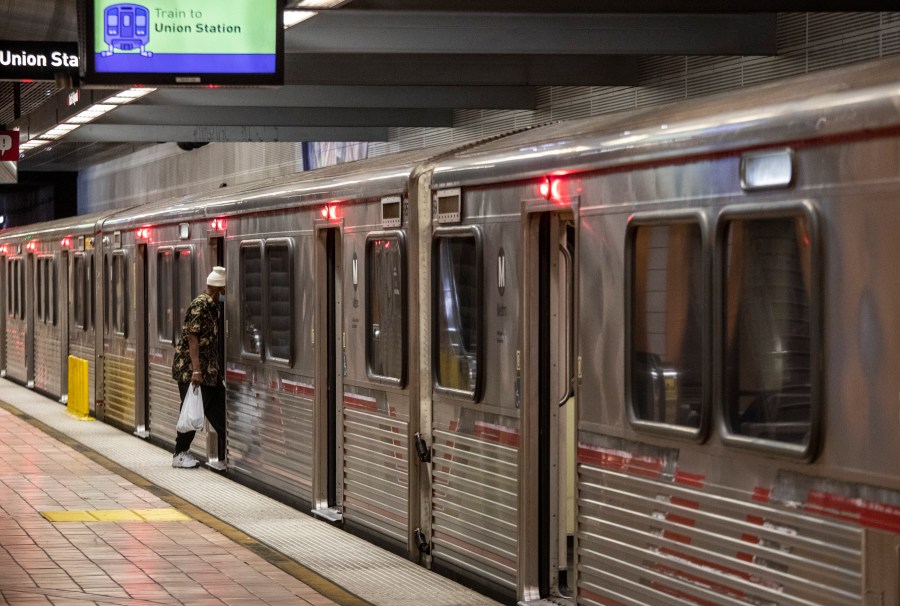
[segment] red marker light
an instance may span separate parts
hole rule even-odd
[[[137,230],[136,233],[137,238],[146,240],[150,240],[151,236],[151,229],[148,227],[142,227]]]
[[[562,195],[562,186],[560,181],[561,180],[549,177],[545,177],[539,188],[540,193],[543,198],[556,202],[560,202]]]
[[[337,206],[334,204],[329,204],[322,207],[321,214],[324,219],[335,220],[338,218],[337,211]]]
[[[211,229],[218,231],[225,231],[227,223],[226,219],[222,218],[215,218],[210,223]]]
[[[37,250],[37,241],[33,240],[26,244],[26,250],[33,252]]]
[[[71,247],[71,238],[67,236],[60,241],[60,247],[66,249],[72,248]]]

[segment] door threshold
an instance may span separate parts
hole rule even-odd
[[[538,600],[528,601],[522,601],[518,602],[517,606],[574,606],[575,602],[572,597],[556,596],[552,597],[544,598]]]
[[[329,508],[313,509],[311,512],[313,516],[317,518],[333,524],[338,524],[342,522],[343,518],[341,507],[331,507]]]

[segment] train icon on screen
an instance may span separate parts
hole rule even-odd
[[[150,57],[154,54],[145,48],[149,42],[149,11],[146,7],[136,4],[122,3],[109,6],[104,11],[103,19],[104,31],[104,41],[107,45],[107,50],[101,52],[102,56],[107,57],[117,53],[133,51],[137,48],[141,56]]]

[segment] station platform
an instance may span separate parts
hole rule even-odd
[[[64,406],[4,379],[0,379],[0,604],[107,605],[151,606],[165,604],[250,606],[258,604],[416,606],[492,606],[499,603],[383,549],[204,468],[187,470],[171,468],[171,453],[101,422],[83,421],[69,414]]]

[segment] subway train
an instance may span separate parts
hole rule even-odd
[[[533,128],[473,143],[410,151],[106,213],[0,232],[2,375],[62,401],[67,398],[67,355],[89,360],[91,411],[97,418],[171,449],[179,403],[170,368],[184,310],[214,264],[228,268],[227,292],[221,315],[228,405],[225,453],[210,430],[194,441],[194,454],[231,477],[510,603],[872,606],[900,603],[900,370],[900,215],[900,61],[895,58],[662,107]]]

